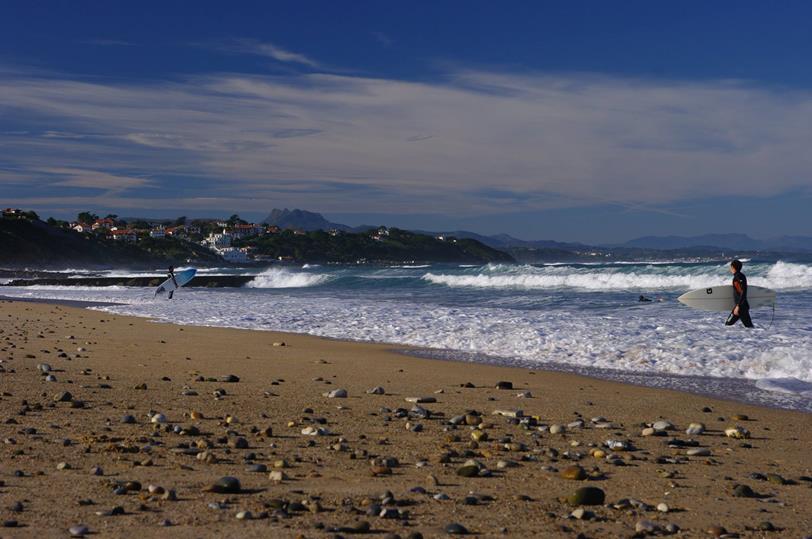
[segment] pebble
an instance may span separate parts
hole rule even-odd
[[[301,430],[301,435],[315,436],[319,436],[330,435],[331,433],[326,429],[319,427],[308,426]]]
[[[664,503],[660,503],[656,507],[658,511],[663,513],[667,513],[671,510],[670,509],[668,505]]]
[[[555,434],[564,433],[565,431],[565,427],[561,425],[555,424],[554,424],[549,427],[549,431],[551,434]]]
[[[686,456],[711,456],[711,450],[708,448],[691,448],[686,451]]]
[[[151,423],[156,424],[162,424],[167,422],[167,418],[164,414],[160,413],[155,413],[150,419]]]
[[[628,451],[632,449],[628,441],[622,440],[610,440],[605,440],[604,445],[611,450],[616,451]]]
[[[595,487],[583,487],[578,489],[571,495],[567,498],[567,502],[571,505],[600,505],[604,503],[605,499],[605,494],[602,489]]]
[[[235,383],[240,381],[239,377],[233,374],[227,374],[229,375],[222,376],[220,379],[221,382],[226,383]]]
[[[237,478],[230,476],[226,476],[217,480],[217,481],[205,490],[216,493],[225,493],[232,494],[241,492],[241,486],[240,482]]]
[[[71,537],[83,537],[89,533],[89,527],[82,525],[77,525],[69,528],[68,531]]]
[[[231,437],[227,443],[228,447],[235,449],[245,449],[249,447],[248,441],[243,437]]]
[[[700,423],[691,423],[686,430],[686,435],[696,435],[703,434],[706,428],[704,424]]]
[[[727,530],[724,527],[720,526],[712,526],[707,529],[707,533],[712,536],[715,537],[720,537],[727,534]]]
[[[322,394],[324,396],[330,398],[347,398],[348,394],[347,389],[339,388]]]
[[[774,473],[767,473],[766,476],[766,480],[769,482],[781,485],[785,485],[789,483],[785,478],[778,474]]]
[[[385,394],[385,389],[379,385],[368,390],[367,391],[366,393],[369,394],[377,395],[381,395]]]
[[[252,464],[254,465],[249,465],[246,469],[247,472],[256,473],[266,473],[267,471],[267,466],[264,464]]]
[[[649,533],[653,534],[659,529],[658,525],[653,522],[649,520],[644,519],[638,521],[635,525],[635,529],[636,533]]]
[[[578,465],[572,465],[565,468],[559,474],[562,478],[570,480],[584,480],[587,478],[587,474],[584,468]]]
[[[674,425],[668,421],[661,420],[656,422],[652,424],[652,428],[658,431],[671,430],[675,429]]]
[[[453,535],[466,535],[470,532],[464,526],[458,523],[451,523],[445,526],[445,530],[446,534]]]
[[[731,438],[738,439],[750,439],[750,432],[743,427],[737,425],[737,426],[730,427],[724,430],[726,436]]]
[[[66,392],[61,392],[56,394],[52,399],[56,402],[70,402],[73,398],[72,394],[70,392],[64,391]]]
[[[71,469],[71,465],[69,463],[65,462],[59,462],[57,466],[57,470],[67,470]]]
[[[269,473],[269,480],[276,482],[280,482],[288,479],[288,478],[285,473],[280,470],[274,470]]]
[[[436,403],[437,399],[433,397],[407,397],[404,401],[411,403]]]
[[[236,514],[236,518],[239,520],[249,520],[253,518],[252,512],[248,511],[241,511]]]
[[[755,498],[759,496],[747,485],[742,484],[738,484],[733,487],[732,495],[735,497]]]

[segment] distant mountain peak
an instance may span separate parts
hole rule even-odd
[[[306,231],[335,229],[342,230],[346,230],[350,229],[346,225],[330,222],[319,213],[311,212],[299,209],[290,209],[286,208],[282,209],[274,208],[264,221],[270,225],[274,225],[284,229],[296,229]]]

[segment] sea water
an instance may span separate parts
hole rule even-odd
[[[508,265],[435,265],[274,267],[264,270],[213,269],[200,272],[213,274],[253,273],[254,279],[239,289],[185,288],[175,294],[175,300],[155,299],[151,289],[116,287],[97,288],[57,287],[3,288],[0,293],[8,296],[113,302],[117,305],[95,307],[109,312],[147,317],[173,323],[295,332],[336,338],[410,345],[426,348],[420,354],[435,358],[497,363],[532,368],[565,370],[636,383],[702,392],[765,404],[812,411],[812,258],[750,260],[744,265],[750,284],[776,289],[777,307],[752,310],[756,329],[723,326],[726,314],[689,309],[675,300],[687,290],[730,283],[726,261],[609,262],[584,264]],[[120,269],[106,275],[136,275]],[[640,294],[654,301],[638,302]]]

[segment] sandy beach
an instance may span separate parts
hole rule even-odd
[[[384,537],[435,537],[454,532],[483,537],[622,537],[673,534],[680,537],[806,537],[812,529],[812,416],[690,394],[620,384],[567,374],[409,357],[384,346],[269,332],[170,325],[60,305],[1,301],[0,306],[0,439],[0,507],[3,537],[99,536],[107,537],[156,536],[329,537],[362,533]]]

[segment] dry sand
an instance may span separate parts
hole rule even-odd
[[[625,385],[566,374],[406,357],[386,346],[334,341],[293,334],[169,325],[64,306],[3,301],[0,307],[0,517],[7,526],[0,535],[12,537],[67,536],[70,527],[84,524],[94,536],[185,537],[232,536],[304,537],[349,536],[353,528],[379,536],[443,536],[447,525],[457,522],[475,536],[560,537],[630,537],[637,525],[658,528],[662,536],[668,524],[679,526],[678,537],[709,537],[713,525],[743,537],[805,537],[812,529],[812,416],[676,392]],[[575,508],[563,499],[583,486],[602,489],[605,503],[586,507],[582,520],[568,517]],[[434,397],[437,403],[420,404],[431,417],[398,417],[398,408],[413,409],[407,397]],[[240,494],[203,491],[225,475],[241,481]],[[643,424],[668,419],[677,427],[663,436],[641,436]],[[689,447],[668,447],[671,438],[697,441],[711,456],[685,456]],[[582,481],[561,478],[560,471],[578,463],[590,477]],[[469,458],[478,461],[482,477],[463,477],[457,473]],[[738,424],[752,433],[749,439],[726,438],[724,429]],[[480,427],[449,425],[451,418],[468,412]],[[177,502],[147,491],[151,484],[176,491]],[[580,420],[586,424],[553,435],[546,427]],[[614,452],[604,446],[607,440],[625,440],[634,450]],[[684,431],[692,421],[706,424],[706,433],[689,437]],[[758,497],[736,497],[732,493],[736,484],[748,485]],[[495,410],[523,410],[524,421],[492,414]],[[330,434],[315,437],[301,434],[306,427],[326,429]],[[56,381],[47,381],[37,365],[49,363]],[[327,398],[322,393],[346,388],[348,398]],[[151,424],[150,410],[165,415],[167,423]],[[590,419],[604,416],[611,428],[597,428]],[[366,394],[374,385],[385,387],[385,395]],[[267,473],[248,471],[250,465],[266,464]],[[54,402],[55,395],[70,392],[70,401]],[[270,470],[284,473],[282,482],[270,479]],[[510,381],[514,389],[496,389],[499,381]],[[592,455],[598,447],[615,462]],[[237,519],[240,511],[251,511],[252,519]],[[220,381],[229,374],[240,378],[238,382]],[[126,414],[135,417],[133,425],[121,421]],[[209,462],[195,454],[207,450]],[[668,513],[655,509],[665,502]],[[516,396],[529,390],[531,399]],[[486,434],[476,443],[474,432]]]

